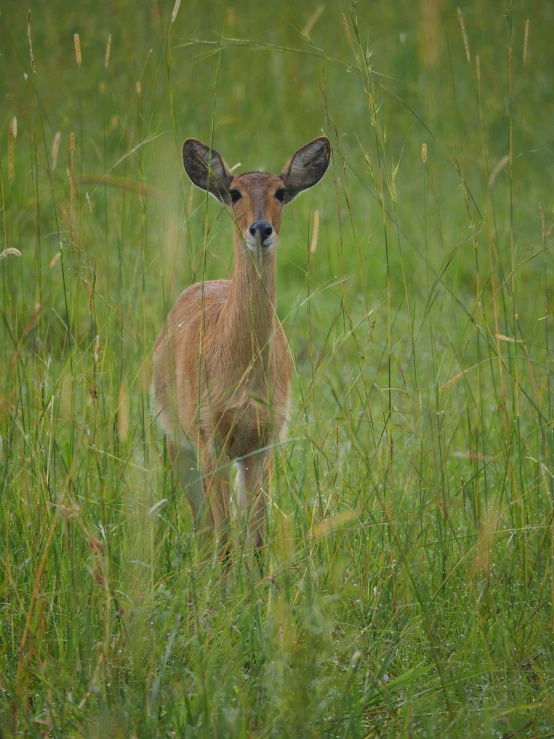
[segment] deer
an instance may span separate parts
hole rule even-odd
[[[241,516],[245,511],[246,537],[257,554],[263,549],[273,447],[285,439],[290,399],[292,363],[286,336],[276,314],[276,253],[284,206],[321,180],[329,165],[331,149],[329,140],[322,135],[297,150],[279,175],[256,171],[233,174],[217,150],[192,137],[183,142],[183,168],[193,184],[216,198],[225,207],[233,221],[234,266],[231,279],[196,282],[182,292],[158,334],[152,354],[153,373],[151,389],[153,412],[163,430],[174,472],[190,503],[196,531],[208,532],[226,556],[231,517],[230,504],[232,486],[231,461],[238,464],[236,503]]]

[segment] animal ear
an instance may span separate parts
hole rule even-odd
[[[230,204],[229,188],[233,177],[223,159],[218,152],[196,139],[188,137],[183,146],[183,162],[186,173],[196,186],[208,192],[225,204]]]
[[[289,202],[301,192],[317,184],[325,173],[329,165],[331,149],[329,140],[325,137],[318,137],[296,151],[280,175],[284,182],[286,192],[285,203]]]

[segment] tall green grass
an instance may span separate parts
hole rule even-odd
[[[345,736],[553,736],[553,606],[552,225],[551,29],[554,10],[549,4],[439,3],[236,4],[212,3],[65,3],[55,1],[26,10],[14,3],[0,10],[2,117],[0,140],[0,532],[2,542],[0,644],[0,725],[3,736]],[[150,355],[155,335],[180,291],[197,279],[226,277],[232,270],[232,228],[217,206],[192,188],[181,170],[180,146],[187,135],[213,141],[230,165],[279,171],[292,151],[323,131],[333,140],[333,167],[322,183],[286,209],[278,257],[278,310],[296,359],[289,441],[277,450],[263,577],[237,554],[229,576],[199,555],[185,498],[174,481],[163,440],[149,412]],[[79,33],[82,64],[75,61],[74,34]]]

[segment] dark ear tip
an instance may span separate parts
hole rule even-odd
[[[319,143],[325,145],[326,148],[330,149],[331,147],[330,141],[328,137],[323,135],[319,137],[317,137],[311,142],[312,144]]]
[[[320,141],[324,146],[326,151],[327,157],[328,158],[330,158],[331,150],[331,146],[330,141],[326,136],[322,136],[317,139],[316,140]]]
[[[204,146],[201,141],[195,138],[189,137],[184,141],[182,151],[185,156],[185,152],[189,152],[198,148]]]

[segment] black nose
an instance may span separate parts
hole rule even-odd
[[[273,231],[271,224],[266,221],[254,221],[249,228],[250,233],[255,239],[257,231],[260,236],[260,241],[263,246],[265,241],[272,235]]]

